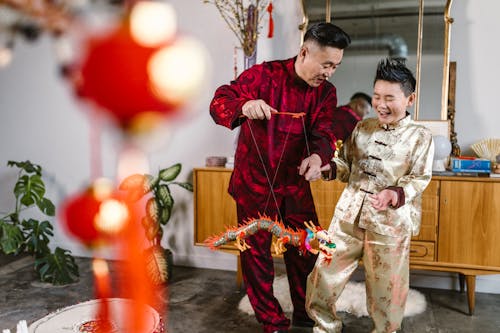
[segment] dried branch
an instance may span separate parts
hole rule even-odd
[[[57,2],[49,0],[41,0],[37,1],[27,0],[1,0],[0,4],[8,6],[16,10],[33,19],[40,24],[42,28],[55,33],[59,33],[65,31],[70,25],[72,18],[67,7],[65,2]]]
[[[263,18],[270,0],[203,0],[204,3],[209,3],[215,5],[226,23],[236,36],[245,54],[248,56],[252,55],[255,49],[258,36],[260,23]]]

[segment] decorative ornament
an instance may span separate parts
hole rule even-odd
[[[273,6],[272,2],[271,0],[267,8],[267,12],[269,13],[269,23],[268,38],[272,38],[274,34],[274,22],[272,14]]]
[[[157,96],[151,88],[150,80],[147,70],[148,62],[155,52],[155,48],[141,45],[134,41],[129,31],[128,25],[122,25],[107,35],[94,37],[88,40],[87,53],[81,67],[81,81],[77,87],[78,95],[93,101],[106,112],[112,115],[122,128],[126,129],[132,126],[134,121],[139,121],[141,113],[153,111],[157,113],[167,114],[175,110],[176,105],[162,100]]]
[[[302,230],[293,230],[284,226],[282,222],[270,219],[269,217],[260,215],[258,219],[250,219],[240,226],[230,228],[225,232],[221,234],[213,236],[205,240],[205,243],[210,249],[215,250],[221,246],[235,241],[235,245],[240,251],[244,251],[250,248],[244,239],[255,234],[260,230],[264,230],[273,234],[277,239],[273,244],[273,248],[276,254],[283,254],[286,250],[285,245],[290,245],[298,248],[303,252],[307,251],[316,254],[320,253],[324,254],[324,259],[327,263],[331,262],[336,245],[333,241],[331,235],[325,230],[311,222],[304,221],[306,229]]]
[[[494,163],[498,163],[497,157],[500,153],[500,139],[496,138],[487,138],[489,139],[484,139],[477,142],[471,145],[472,150],[475,152],[478,157],[489,160]]]
[[[127,222],[130,214],[129,209],[124,200],[119,197],[108,180],[102,179],[98,179],[89,187],[82,192],[71,197],[63,204],[63,221],[68,232],[86,246],[93,247],[105,243],[122,230]]]
[[[63,208],[63,219],[67,230],[70,234],[78,239],[82,243],[87,246],[91,246],[97,243],[100,237],[99,233],[94,223],[94,218],[99,210],[100,201],[97,200],[92,194],[92,190],[88,189],[80,193],[79,193],[67,200]]]
[[[202,44],[188,36],[176,36],[176,25],[175,12],[169,4],[153,1],[137,1],[131,8],[127,16],[108,32],[89,36],[83,46],[82,57],[71,66],[67,76],[73,85],[78,97],[91,101],[100,111],[111,115],[126,134],[135,134],[150,131],[160,123],[159,119],[181,112],[183,107],[199,93],[206,80],[208,56]]]
[[[448,138],[444,136],[440,135],[433,136],[434,148],[434,154],[432,171],[437,172],[441,172],[446,171],[447,160],[451,152],[452,148],[451,144]]]

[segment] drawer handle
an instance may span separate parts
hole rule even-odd
[[[419,254],[419,256],[424,257],[428,255],[428,248],[424,246],[421,246],[421,248],[425,248],[424,249],[423,253],[420,254],[418,250],[414,249],[410,249],[410,254]]]

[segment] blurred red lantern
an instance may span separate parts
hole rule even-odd
[[[68,232],[84,244],[88,246],[95,245],[98,241],[100,237],[100,234],[95,225],[94,221],[95,217],[99,211],[101,201],[97,200],[93,193],[92,189],[89,189],[72,197],[64,203],[63,212],[63,221]]]
[[[151,132],[165,116],[183,112],[182,108],[195,100],[207,80],[208,68],[208,55],[202,44],[189,37],[176,35],[176,16],[172,5],[156,1],[136,1],[123,18],[116,26],[105,33],[88,37],[84,42],[80,58],[75,62],[66,66],[64,74],[70,81],[79,97],[92,101],[101,111],[111,115],[128,134],[141,134]]]
[[[90,246],[94,246],[111,240],[122,231],[129,220],[131,216],[133,208],[129,205],[122,194],[116,192],[109,180],[102,178],[95,181],[90,187],[81,193],[79,193],[68,199],[63,206],[63,221],[68,232],[75,237],[85,245]]]
[[[147,69],[148,63],[152,55],[158,50],[160,46],[150,47],[139,45],[131,36],[128,24],[124,24],[104,36],[91,38],[88,42],[86,53],[80,68],[80,73],[76,88],[79,96],[90,99],[112,115],[123,128],[127,128],[136,117],[146,112],[155,112],[163,114],[167,114],[175,110],[177,106],[164,100],[159,99],[153,91]]]

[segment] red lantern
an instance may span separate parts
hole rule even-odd
[[[109,180],[102,178],[95,181],[87,190],[72,197],[67,200],[63,207],[63,215],[62,219],[68,232],[87,246],[94,246],[104,242],[114,241],[133,217],[136,209],[126,199],[124,195],[116,191]]]
[[[167,114],[175,110],[177,106],[160,99],[154,94],[147,69],[148,63],[152,55],[159,49],[166,45],[161,45],[154,47],[148,47],[138,44],[131,36],[128,24],[123,24],[105,36],[95,37],[89,40],[86,50],[86,54],[79,70],[78,80],[75,81],[77,93],[81,97],[87,98],[93,101],[114,117],[123,128],[128,128],[133,120],[142,113],[153,112]]]
[[[95,225],[94,221],[95,217],[99,211],[101,201],[97,200],[93,194],[92,188],[78,194],[67,200],[63,208],[63,220],[68,231],[71,235],[75,237],[83,243],[88,246],[94,245],[100,239],[100,234]]]

